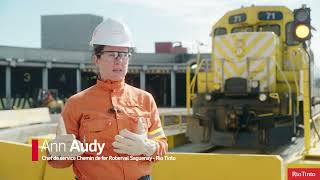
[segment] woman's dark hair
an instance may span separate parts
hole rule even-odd
[[[98,59],[99,58],[101,57],[101,52],[103,51],[104,47],[104,45],[93,45],[94,51],[94,55],[96,55]]]

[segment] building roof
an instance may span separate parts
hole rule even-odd
[[[89,68],[93,66],[91,60],[92,56],[92,52],[88,51],[68,50],[52,49],[36,48],[14,47],[4,46],[0,46],[0,65],[22,66],[26,66],[41,67],[46,66],[50,68],[53,67],[76,68]],[[153,53],[134,53],[131,60],[129,65],[134,68],[141,69],[145,68],[146,65],[150,69],[175,69],[173,70],[185,69],[186,64],[190,59],[195,59],[195,55],[191,54],[166,54],[162,53],[157,54]],[[209,59],[211,55],[207,54],[202,54],[203,58]]]

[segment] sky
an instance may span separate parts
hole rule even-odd
[[[306,4],[311,10],[312,25],[320,32],[320,11],[316,11],[316,7],[320,7],[320,1],[316,0],[290,0],[286,1],[262,0],[255,1],[249,0],[158,0],[58,0],[45,1],[41,0],[0,0],[0,20],[1,24],[0,31],[0,45],[9,46],[27,47],[40,48],[41,44],[40,35],[41,26],[40,21],[41,15],[70,14],[92,14],[102,16],[105,18],[110,17],[121,18],[126,22],[132,31],[134,41],[138,52],[154,52],[154,42],[170,41],[175,42],[182,42],[183,46],[187,47],[189,53],[195,53],[197,48],[197,42],[201,42],[205,45],[200,48],[201,52],[210,52],[211,47],[210,42],[210,36],[211,26],[228,11],[239,8],[242,6],[261,5],[284,5],[291,9],[299,8],[302,4]],[[315,50],[320,47],[320,33],[313,30],[313,37],[311,46]],[[315,51],[316,62],[320,57],[320,52]]]

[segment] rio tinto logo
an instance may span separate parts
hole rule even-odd
[[[288,180],[319,180],[320,178],[320,168],[288,168]]]

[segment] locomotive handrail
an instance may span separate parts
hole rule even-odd
[[[289,95],[289,111],[288,115],[292,115],[292,92],[291,87],[284,73],[280,67],[280,66],[277,62],[277,61],[271,58],[270,60],[274,61],[275,65],[276,63],[277,68],[285,82],[288,87]]]
[[[295,73],[293,76],[294,77],[294,81],[296,89],[296,95],[297,93],[296,98],[296,112],[298,112],[293,115],[298,115],[300,114],[299,105],[299,98],[298,98],[300,95],[300,91],[298,81]],[[294,69],[296,68],[294,64],[289,61],[289,64],[293,70]]]
[[[200,57],[200,53],[198,52],[197,56],[197,60],[196,62],[197,66],[195,72],[195,73],[191,81],[190,82],[191,70],[191,66],[190,68],[191,63],[188,63],[186,71],[186,104],[187,114],[190,115],[191,102],[191,98],[195,97],[194,96],[194,91],[196,79],[203,63],[204,61],[204,59],[201,60]]]
[[[195,85],[196,83],[195,84],[197,77],[202,65],[203,65],[204,59],[201,60],[199,60],[200,62],[198,63],[197,61],[197,65],[198,65],[195,71],[195,75],[194,75],[190,84],[191,88],[191,98],[192,96],[193,98]]]

